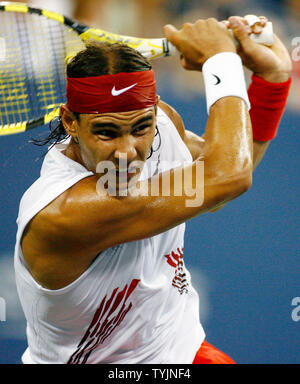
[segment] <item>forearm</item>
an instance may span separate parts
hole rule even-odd
[[[277,90],[281,91],[277,94],[277,102],[280,102],[277,106],[276,117],[272,108],[272,101],[271,94],[269,100],[262,90],[256,87],[252,82],[248,91],[249,99],[252,106],[250,113],[252,128],[254,132],[254,138],[259,138],[260,131],[268,140],[253,140],[253,171],[254,171],[263,158],[272,140],[276,135],[277,130],[286,105],[288,95],[290,86],[290,73],[286,72],[282,73],[274,73],[260,74],[262,79],[266,81],[265,86],[269,88],[269,95],[272,90],[272,83],[278,84]],[[264,135],[265,121],[267,121],[270,129],[268,136]],[[222,208],[227,204],[221,204],[210,212],[216,212]],[[263,99],[263,104],[259,101]],[[263,106],[267,103],[267,108]]]
[[[243,100],[235,97],[227,97],[220,100],[211,107],[210,114],[207,124],[205,134],[204,156],[205,162],[205,167],[207,175],[212,174],[219,178],[222,173],[228,177],[229,174],[236,175],[243,173],[245,169],[252,166],[252,136],[250,119],[247,107]]]
[[[254,75],[248,90],[249,99],[251,104],[250,114],[253,132],[253,170],[255,169],[262,159],[266,152],[271,140],[275,138],[286,104],[290,86],[289,73],[267,73],[265,74],[260,74],[261,76]]]
[[[271,142],[272,141],[261,142],[257,141],[253,141],[253,172],[259,164],[263,158]]]
[[[268,82],[273,83],[283,83],[289,80],[291,76],[291,72],[289,71],[271,71],[269,72],[255,73],[255,75],[259,77]]]

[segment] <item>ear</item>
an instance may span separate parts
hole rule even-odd
[[[67,133],[77,141],[77,136],[78,136],[77,132],[78,126],[78,122],[73,114],[66,105],[61,105],[60,110],[60,114],[62,123]]]
[[[155,111],[155,115],[157,115],[157,108],[160,101],[160,96],[158,95],[156,96]]]

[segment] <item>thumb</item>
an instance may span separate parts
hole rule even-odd
[[[167,40],[177,47],[178,41],[179,43],[178,35],[179,31],[172,25],[170,24],[168,24],[164,26],[163,29],[164,36],[165,36]]]
[[[241,46],[244,51],[248,51],[252,48],[254,43],[251,39],[248,33],[249,27],[248,27],[242,22],[240,18],[233,16],[228,19],[229,23],[229,27],[230,27],[236,40],[240,43]]]

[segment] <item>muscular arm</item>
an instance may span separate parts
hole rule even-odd
[[[169,105],[162,101],[161,100],[159,105],[172,121],[181,137],[184,142],[188,148],[194,160],[202,156],[203,154],[205,143],[205,135],[201,136],[198,135],[193,132],[186,130],[183,121],[181,117],[176,110]],[[265,154],[270,142],[263,142],[253,141],[253,170],[257,167],[260,162]]]
[[[59,288],[72,281],[88,267],[96,255],[103,250],[121,243],[142,239],[159,234],[213,208],[220,203],[231,200],[248,190],[251,184],[252,162],[251,127],[248,113],[245,103],[241,99],[229,97],[219,100],[212,108],[206,130],[207,137],[202,158],[196,160],[190,165],[184,168],[187,178],[184,190],[174,182],[183,169],[177,168],[170,172],[170,196],[165,196],[160,192],[159,196],[129,196],[121,198],[97,194],[97,175],[83,179],[59,197],[34,217],[23,237],[22,247],[25,258],[34,277],[48,288]],[[197,163],[204,160],[204,187],[200,179],[195,187],[204,191],[203,201],[198,206],[188,207],[185,201],[196,198],[194,186],[197,175]],[[151,183],[161,186],[164,174],[161,174],[141,183],[137,186],[144,189]],[[221,148],[219,142],[223,143]]]
[[[65,232],[64,236],[77,239],[77,233],[83,233],[91,240],[95,235],[95,246],[98,251],[123,242],[136,240],[158,234],[210,209],[220,202],[234,198],[249,188],[251,178],[252,162],[251,129],[248,112],[243,101],[237,98],[228,97],[218,101],[212,110],[206,129],[207,139],[204,146],[202,156],[198,158],[189,166],[172,170],[170,174],[170,196],[163,196],[161,189],[162,180],[165,174],[161,174],[138,184],[137,188],[143,190],[151,184],[160,185],[160,196],[129,196],[122,198],[113,197],[106,194],[100,196],[97,192],[97,175],[84,179],[58,198],[55,203],[44,209],[40,216],[49,220],[53,219],[56,227],[54,231],[60,233],[57,228],[61,226],[61,231]],[[186,200],[195,198],[192,180],[196,178],[196,166],[202,160],[205,164],[204,180],[205,192],[203,201],[200,206],[187,208]],[[183,191],[175,181],[177,176],[182,170],[186,173],[188,180]],[[219,140],[224,144],[220,148]],[[101,230],[101,237],[99,240],[99,230]],[[203,185],[196,186],[202,189]],[[70,232],[65,229],[69,227]]]
[[[24,257],[33,276],[46,287],[53,289],[65,286],[81,274],[101,251],[119,244],[145,238],[159,234],[238,196],[248,190],[252,181],[252,133],[249,114],[245,102],[238,97],[224,97],[216,102],[211,108],[205,131],[205,141],[202,155],[186,166],[173,169],[168,173],[163,173],[136,184],[135,191],[146,191],[141,195],[132,193],[125,197],[115,197],[104,192],[98,193],[97,183],[100,176],[96,174],[80,181],[56,199],[36,215],[29,224],[22,240],[22,246]],[[219,52],[236,50],[229,33],[224,30],[224,26],[214,20],[208,20],[185,26],[171,41],[183,47],[185,56],[190,66],[195,63],[196,70],[209,57]],[[165,175],[169,178],[170,191],[167,195],[163,193],[162,186]],[[159,187],[158,195],[149,193],[151,186]],[[191,206],[186,202],[197,199],[197,203]],[[197,172],[198,168],[202,169],[204,161],[204,174]],[[184,180],[184,185],[178,180]]]
[[[290,78],[292,65],[289,53],[278,37],[274,34],[274,43],[272,47],[266,47],[253,42],[249,37],[249,32],[246,27],[247,22],[241,17],[230,17],[228,25],[234,33],[235,37],[240,43],[238,52],[242,59],[245,66],[255,74],[267,81],[271,83],[278,83],[285,82]],[[175,124],[182,138],[188,147],[194,159],[202,153],[205,141],[205,135],[201,137],[184,129],[183,123],[179,115],[173,110],[166,105],[165,109]],[[263,142],[261,141],[253,141],[253,170],[255,170],[267,151],[270,141]],[[261,27],[257,23],[255,27],[256,33],[260,33],[267,20],[261,16]],[[235,25],[231,24],[235,21]]]
[[[204,152],[205,144],[205,135],[200,136],[190,131],[185,129],[182,119],[176,110],[167,104],[161,101],[159,105],[172,121],[181,137],[184,142],[188,148],[192,156],[193,160],[201,157]],[[263,142],[253,141],[253,171],[254,171],[264,156],[270,143],[269,141]],[[220,202],[217,207],[214,207],[208,211],[213,213],[218,211],[223,208],[226,204],[226,202]]]

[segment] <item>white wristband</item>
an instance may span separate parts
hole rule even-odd
[[[207,105],[207,111],[208,115],[212,105],[221,98],[231,96],[239,97],[245,101],[249,111],[250,107],[250,104],[248,96],[244,72],[242,62],[238,54],[231,52],[223,52],[210,57],[204,64],[202,70],[205,86]]]

